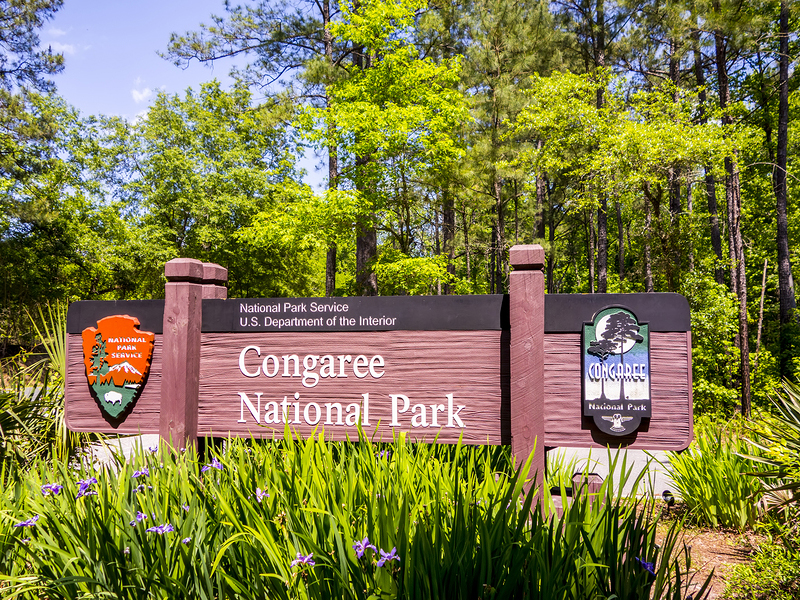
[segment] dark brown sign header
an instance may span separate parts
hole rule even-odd
[[[495,330],[508,329],[508,296],[498,295],[476,296],[425,296],[318,298],[277,298],[204,300],[202,331],[207,333],[228,332],[277,332],[372,331]]]

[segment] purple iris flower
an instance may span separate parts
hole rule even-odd
[[[190,543],[191,539],[191,537],[187,537],[181,540],[182,544],[186,544]]]
[[[370,548],[377,553],[377,550],[375,546],[369,543],[368,537],[365,537],[363,540],[355,542],[352,547],[356,553],[358,559],[363,558],[366,549]]]
[[[188,512],[190,510],[190,506],[187,504],[183,504],[182,507],[184,511]]]
[[[137,511],[136,515],[135,520],[130,521],[130,526],[134,526],[138,523],[148,518],[147,514],[144,513],[140,511]]]
[[[211,463],[206,465],[201,468],[201,472],[205,472],[213,468],[220,470],[223,470],[224,468],[223,464],[215,457],[213,457]]]
[[[132,478],[137,478],[147,476],[151,475],[150,474],[148,467],[144,466],[141,470],[137,470],[133,472]]]
[[[162,535],[166,533],[173,532],[175,531],[174,527],[171,524],[167,523],[162,525],[151,527],[145,530],[148,532],[153,532]]]
[[[49,494],[57,495],[63,490],[63,485],[52,483],[54,484],[46,484],[41,487],[41,492],[43,496],[51,495]]]
[[[90,490],[90,486],[99,483],[95,477],[92,477],[85,480],[78,480],[79,490],[76,499],[86,496],[93,495],[97,495],[97,492]]]
[[[268,493],[266,491],[262,491],[261,489],[257,487],[256,490],[256,497],[258,502],[261,503],[263,498],[268,498],[270,497]]]
[[[657,575],[655,574],[654,563],[650,562],[646,562],[635,556],[635,559],[641,567],[653,576]]]
[[[396,553],[396,547],[393,547],[391,552],[389,554],[381,549],[380,551],[381,558],[377,562],[377,567],[383,567],[386,563],[396,559],[400,563],[400,557]]]
[[[20,528],[29,527],[33,527],[39,519],[40,517],[39,515],[35,515],[27,520],[21,522],[14,525],[14,527]]]
[[[158,447],[157,446],[153,447],[152,446],[148,448],[148,451],[152,453],[156,453],[158,451]]]
[[[313,557],[313,553],[309,553],[309,555],[305,556],[298,552],[295,560],[291,562],[290,567],[293,567],[299,565],[303,565],[314,566],[315,562],[312,557]]]

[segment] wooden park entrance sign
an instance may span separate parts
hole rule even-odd
[[[166,299],[139,301],[88,301],[73,303],[68,312],[66,423],[72,430],[114,433],[157,433],[177,447],[205,436],[271,437],[282,434],[286,425],[303,436],[324,429],[326,439],[355,439],[358,423],[377,440],[387,441],[401,431],[417,441],[481,444],[512,444],[516,456],[527,456],[535,445],[683,450],[692,439],[692,384],[689,304],[678,294],[544,295],[544,252],[540,246],[514,246],[510,251],[511,274],[508,295],[463,296],[227,299],[225,268],[191,259],[175,259],[166,264]],[[544,452],[536,452],[535,469],[544,467]]]

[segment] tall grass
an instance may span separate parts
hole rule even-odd
[[[0,363],[0,483],[11,480],[16,469],[22,468],[39,459],[66,461],[75,456],[76,450],[88,441],[88,435],[70,432],[64,423],[64,392],[66,361],[66,308],[64,304],[58,303],[39,309],[35,315],[28,314],[31,324],[44,351],[44,356],[35,361],[36,356],[25,351]]]
[[[719,425],[710,425],[699,430],[692,446],[684,453],[668,453],[669,468],[670,474],[690,513],[699,524],[716,528],[723,527],[741,530],[753,527],[758,516],[758,505],[763,492],[763,487],[758,479],[751,475],[757,468],[756,463],[745,455],[753,453],[754,449],[738,432],[732,432]]]
[[[615,498],[609,481],[595,498],[579,491],[560,519],[539,508],[540,498],[526,490],[525,471],[508,470],[510,458],[504,449],[413,445],[400,438],[390,445],[376,445],[363,438],[353,443],[331,443],[320,439],[294,440],[289,436],[268,444],[229,439],[223,453],[201,462],[193,452],[139,453],[135,461],[95,470],[85,465],[78,471],[57,463],[51,466],[41,463],[2,492],[0,514],[0,596],[12,598],[262,598],[535,598],[559,599],[622,598],[684,599],[690,589],[690,557],[680,541],[680,524],[674,522],[659,545],[656,541],[657,518],[647,505]],[[64,484],[62,493],[43,495],[43,484]],[[81,495],[78,480],[98,479],[84,490],[97,495]],[[168,525],[175,531],[160,533],[146,529]],[[13,527],[37,516],[32,526]],[[703,597],[705,586],[698,586],[695,598]],[[360,559],[355,548],[368,545]]]

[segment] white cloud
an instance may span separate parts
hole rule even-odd
[[[134,85],[137,87],[141,86],[144,82],[145,81],[141,78],[143,77],[137,77],[134,82]]]
[[[132,89],[131,91],[133,99],[136,104],[142,103],[148,100],[153,94],[152,90],[149,88],[145,88],[140,91],[136,89]]]
[[[70,44],[63,44],[59,42],[54,41],[49,43],[50,48],[57,53],[62,53],[66,54],[71,55],[75,54],[75,49],[74,45]]]
[[[67,32],[63,30],[59,29],[55,27],[52,27],[45,32],[54,37],[60,37],[66,35]]]

